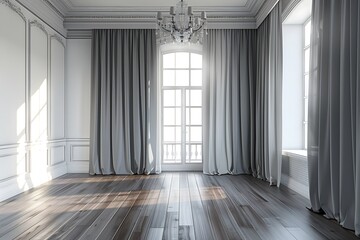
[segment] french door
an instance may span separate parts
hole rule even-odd
[[[162,55],[162,105],[161,139],[162,155],[162,170],[202,170],[202,56],[196,52],[176,52],[166,53]]]

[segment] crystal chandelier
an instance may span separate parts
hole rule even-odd
[[[189,42],[194,43],[202,43],[206,21],[206,11],[201,12],[201,16],[195,16],[193,12],[192,7],[182,0],[180,0],[175,7],[171,6],[170,9],[170,17],[163,17],[160,11],[157,14],[157,33],[160,43],[174,42],[183,43]]]

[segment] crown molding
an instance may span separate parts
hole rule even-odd
[[[301,1],[302,0],[290,0],[290,2],[285,8],[282,13],[282,21],[286,21],[285,20],[289,15]]]
[[[145,7],[131,6],[121,7],[85,7],[74,6],[70,0],[43,0],[51,9],[55,9],[60,15],[64,16],[64,26],[67,30],[84,29],[106,28],[110,29],[121,28],[137,29],[135,28],[151,29],[156,28],[156,12],[159,11],[168,12],[169,8],[168,6],[158,7],[151,6]],[[259,0],[255,1],[248,1],[243,6],[235,7],[209,7],[193,6],[194,12],[206,11],[208,14],[208,28],[241,29],[253,29],[257,27],[257,17],[255,17],[259,12],[259,8],[264,8],[265,3],[270,0]],[[81,33],[79,37],[82,37]]]
[[[85,30],[94,29],[156,29],[156,11],[161,11],[168,12],[168,7],[124,7],[120,8],[108,7],[99,8],[87,7],[78,7],[73,5],[70,0],[16,0],[22,5],[52,27],[62,35],[72,38],[88,38],[92,36]],[[259,0],[255,1],[248,1],[244,6],[236,7],[205,7],[197,6],[193,7],[195,13],[204,10],[208,12],[208,19],[207,28],[212,29],[257,29],[259,26],[279,0]],[[290,0],[294,2],[299,0]],[[5,2],[9,0],[1,0]]]
[[[91,39],[92,37],[92,30],[90,29],[69,29],[67,33],[67,39]]]
[[[64,25],[69,31],[72,30],[80,29],[84,30],[89,29],[151,29],[156,29],[156,17],[138,16],[113,16],[111,17],[76,17],[66,18]],[[219,16],[208,17],[207,28],[210,29],[252,29],[256,28],[256,19],[253,17],[247,17],[231,16],[227,17]]]
[[[67,32],[63,25],[64,18],[57,12],[54,9],[50,8],[48,4],[46,4],[44,0],[13,0],[17,2],[37,17],[44,22],[45,22],[51,27],[59,33],[64,36],[66,36]]]
[[[256,28],[258,28],[268,15],[274,7],[279,1],[280,0],[266,0],[256,15]]]

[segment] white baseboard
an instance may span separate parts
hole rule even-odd
[[[70,173],[89,173],[89,162],[85,161],[75,161],[71,162],[68,162],[67,165],[67,172]]]
[[[303,196],[309,199],[309,187],[305,185],[300,183],[292,178],[288,176],[283,174],[282,176],[281,183],[283,185],[289,188]]]
[[[47,173],[41,174],[41,176],[39,179],[39,174],[34,173],[30,173],[22,174],[12,178],[7,179],[0,181],[0,202],[17,195],[30,189],[38,186],[46,182],[56,178],[63,175],[67,173],[66,163],[64,162],[53,166],[52,166],[47,169]]]

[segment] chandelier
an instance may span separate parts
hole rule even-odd
[[[180,0],[175,7],[171,6],[170,9],[170,17],[163,17],[160,11],[157,14],[157,33],[160,43],[174,42],[183,43],[189,42],[190,43],[202,43],[206,21],[206,11],[201,12],[201,16],[195,16],[193,12],[192,7],[182,0]]]

